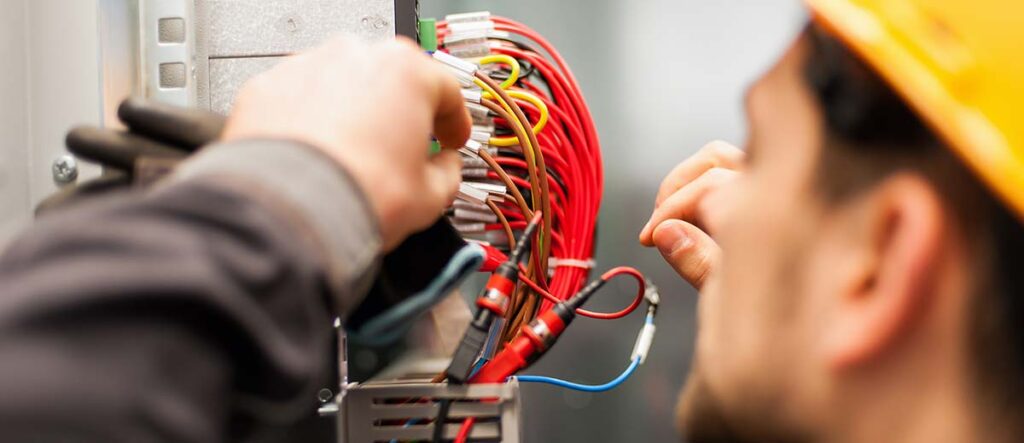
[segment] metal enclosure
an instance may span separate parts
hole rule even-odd
[[[428,423],[438,415],[440,400],[452,401],[448,417],[457,421],[474,416],[478,421],[469,435],[472,440],[505,443],[520,443],[522,434],[520,416],[521,402],[519,382],[513,381],[504,384],[466,385],[460,386],[436,383],[399,381],[387,382],[371,382],[350,386],[340,397],[340,413],[338,425],[340,443],[359,443],[397,440],[402,441],[431,440],[434,430],[434,424]],[[442,431],[445,440],[453,440],[459,431],[460,423],[448,423]],[[412,419],[408,425],[381,425],[381,420],[406,420]],[[409,402],[410,397],[424,401]]]
[[[393,39],[404,5],[392,0],[100,0],[100,64],[103,74],[102,84],[105,121],[112,123],[117,104],[129,94],[137,94],[184,106],[196,106],[222,113],[228,113],[237,91],[246,80],[272,66],[286,56],[317,44],[336,34],[347,33],[370,40]]]

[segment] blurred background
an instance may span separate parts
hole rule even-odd
[[[807,19],[797,0],[475,0],[421,0],[421,15],[442,18],[446,13],[486,10],[516,19],[536,29],[560,50],[577,77],[596,120],[604,153],[606,184],[597,249],[598,269],[630,264],[645,272],[661,287],[663,301],[653,353],[634,378],[618,389],[604,394],[583,394],[541,385],[524,386],[525,434],[528,443],[564,442],[678,442],[672,419],[676,396],[689,367],[694,335],[696,294],[665,265],[656,251],[640,248],[635,237],[648,218],[660,179],[676,164],[715,138],[742,145],[746,134],[740,101],[746,86],[782,52]],[[0,0],[0,58],[6,71],[0,75],[0,219],[0,246],[30,221],[33,203],[54,190],[48,171],[52,160],[63,148],[63,135],[72,124],[98,123],[100,114],[96,48],[95,2],[74,0]],[[641,319],[636,315],[614,322],[578,321],[553,351],[529,372],[591,383],[605,382],[625,369]],[[633,288],[624,283],[593,301],[594,309],[610,309],[624,304]],[[56,46],[64,49],[58,52],[44,50]]]
[[[696,292],[665,265],[657,251],[640,247],[636,236],[647,221],[660,180],[674,166],[711,140],[720,139],[742,146],[746,134],[741,102],[746,86],[773,63],[803,26],[807,16],[798,1],[784,0],[490,0],[421,0],[421,14],[425,17],[480,10],[511,17],[536,29],[560,50],[579,81],[595,119],[602,143],[606,180],[597,244],[598,270],[626,264],[637,267],[659,284],[663,301],[652,355],[631,380],[615,391],[592,395],[540,385],[524,385],[525,441],[530,443],[639,442],[678,442],[673,416],[677,393],[689,368],[695,329]],[[528,372],[602,384],[626,368],[641,318],[639,312],[625,319],[611,322],[581,319],[568,331],[557,347]],[[597,310],[621,307],[631,295],[631,282],[621,282],[617,290],[599,294],[592,303]]]

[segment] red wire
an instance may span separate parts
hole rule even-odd
[[[636,269],[629,267],[618,267],[608,271],[601,276],[601,279],[607,281],[620,275],[629,275],[634,277],[638,283],[638,291],[636,296],[631,304],[625,308],[619,311],[611,313],[604,313],[591,311],[580,308],[576,310],[577,314],[587,317],[605,320],[618,319],[627,316],[638,308],[643,301],[646,288],[645,280],[642,274]],[[548,301],[552,303],[558,303],[564,301],[549,292],[544,290],[528,278],[525,267],[520,264],[520,272],[519,276],[520,280]]]
[[[548,186],[552,191],[552,213],[548,215],[553,223],[552,255],[558,258],[576,260],[588,260],[593,256],[595,227],[603,189],[603,174],[599,139],[590,111],[575,78],[565,62],[552,45],[530,28],[509,19],[493,17],[496,28],[536,42],[547,54],[550,59],[541,54],[509,45],[499,44],[492,45],[492,52],[512,56],[532,64],[547,87],[543,89],[525,80],[520,81],[521,86],[538,97],[549,110],[549,123],[537,136],[539,150],[543,153],[548,168],[559,180],[549,179]],[[538,286],[550,288],[540,307],[542,312],[579,291],[588,279],[590,270],[570,267],[555,267],[549,284],[543,284],[546,275],[538,275]],[[533,125],[540,113],[531,103],[516,100]],[[526,169],[526,161],[498,157],[499,163],[506,167]],[[526,224],[514,215],[516,208],[508,207],[502,211],[509,213],[513,226]],[[447,22],[438,22],[439,37],[447,35]],[[516,185],[528,189],[526,180],[513,178]],[[502,229],[499,225],[487,225],[488,230]],[[610,314],[596,313],[600,316],[615,316],[622,312]],[[499,119],[495,122],[503,127],[508,125]]]
[[[470,434],[475,422],[475,417],[470,417],[465,419],[455,439],[455,443],[466,443]]]

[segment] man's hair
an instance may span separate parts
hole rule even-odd
[[[971,304],[969,342],[975,386],[980,404],[987,414],[1010,414],[997,419],[1012,420],[1024,417],[1024,314],[1024,239],[1024,224],[992,194],[885,81],[839,41],[813,25],[806,30],[812,46],[805,68],[806,81],[819,100],[825,124],[825,145],[821,151],[817,184],[824,200],[829,203],[839,203],[857,195],[895,173],[907,171],[924,176],[942,197],[945,209],[969,243],[974,283]]]

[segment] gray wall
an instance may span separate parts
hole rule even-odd
[[[0,75],[0,246],[30,221],[32,209],[36,203],[56,190],[50,171],[52,161],[64,152],[63,141],[67,129],[74,125],[99,122],[100,110],[97,58],[97,33],[95,0],[0,0],[0,65],[4,68]],[[98,168],[82,164],[80,177],[88,177],[98,173]]]
[[[671,419],[677,393],[689,365],[693,339],[695,293],[662,262],[657,252],[639,247],[635,236],[646,221],[660,180],[674,165],[713,138],[741,144],[745,138],[741,99],[745,86],[776,58],[807,19],[797,2],[786,0],[536,0],[515,1],[421,0],[423,15],[440,17],[446,13],[485,10],[518,19],[534,28],[553,42],[570,64],[593,111],[603,145],[606,181],[597,252],[598,267],[605,269],[621,264],[634,265],[652,277],[661,287],[664,302],[652,355],[634,379],[616,391],[594,395],[575,393],[547,386],[526,386],[524,403],[527,443],[574,442],[676,442]],[[554,351],[529,371],[589,382],[603,382],[620,373],[626,365],[641,318],[634,317],[614,322],[579,319]],[[620,307],[629,296],[626,284],[617,292],[601,293],[593,304],[598,308]]]

